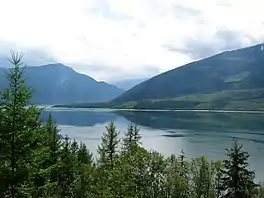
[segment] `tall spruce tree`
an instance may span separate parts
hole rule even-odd
[[[74,184],[74,197],[79,198],[81,198],[94,197],[92,185],[93,185],[92,176],[94,169],[92,158],[92,154],[88,151],[85,144],[81,143],[80,144],[79,148],[76,154],[77,159],[77,163],[76,170],[77,168],[76,174],[76,178]]]
[[[7,197],[15,197],[22,196],[26,190],[23,187],[30,171],[30,163],[32,159],[31,155],[38,146],[39,145],[37,139],[38,134],[37,131],[41,125],[39,121],[40,109],[32,105],[29,106],[29,101],[32,97],[33,89],[26,86],[24,74],[24,70],[21,68],[23,56],[23,54],[20,54],[11,52],[11,58],[10,63],[14,66],[10,70],[7,76],[10,85],[0,93],[0,116],[1,124],[0,129],[1,175],[4,182],[4,190]]]
[[[75,176],[76,166],[74,158],[75,158],[71,151],[71,142],[70,144],[69,139],[66,135],[65,141],[63,144],[63,146],[61,154],[61,158],[59,166],[60,167],[58,175],[58,197],[69,198],[73,197],[74,195],[74,186]]]
[[[50,113],[46,122],[45,127],[46,142],[45,149],[43,149],[44,153],[41,153],[46,157],[42,167],[44,170],[46,177],[46,182],[45,187],[47,194],[55,194],[58,188],[58,183],[60,168],[61,157],[62,149],[62,142],[59,137],[59,131],[56,124],[51,115]]]
[[[113,122],[110,122],[106,127],[106,131],[101,138],[101,144],[98,148],[98,154],[97,167],[95,175],[96,187],[98,197],[111,197],[113,192],[116,187],[115,183],[116,181],[114,172],[114,168],[115,168],[118,156],[118,145],[120,141],[118,135],[119,137],[119,132],[117,131],[115,126]]]
[[[59,165],[61,153],[61,148],[62,144],[60,140],[58,135],[58,131],[57,127],[50,114],[49,114],[48,118],[46,122],[39,134],[41,142],[38,149],[36,149],[34,155],[32,155],[33,160],[31,164],[32,170],[31,168],[29,183],[32,188],[30,195],[34,198],[52,195],[57,193],[58,187],[58,176],[60,169]]]
[[[110,169],[113,169],[114,164],[114,160],[117,154],[118,146],[118,145],[120,141],[118,135],[119,137],[119,132],[117,131],[115,126],[113,122],[110,122],[106,128],[107,132],[103,134],[102,139],[101,145],[98,148],[99,159],[100,163],[107,165]]]
[[[223,167],[222,171],[223,177],[221,180],[222,184],[220,188],[225,193],[224,197],[241,198],[248,198],[253,197],[253,191],[256,186],[257,186],[254,182],[255,175],[253,171],[248,170],[248,162],[249,154],[246,152],[242,150],[243,146],[238,144],[236,139],[234,139],[231,149],[226,149],[227,153],[226,154],[228,158],[228,159],[223,161]]]
[[[140,139],[141,141],[141,137],[140,130],[137,126],[136,124],[130,123],[128,126],[127,130],[125,134],[125,137],[123,139],[123,150],[126,151],[124,152],[129,151],[134,148],[141,144]]]

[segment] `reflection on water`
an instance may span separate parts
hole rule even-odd
[[[263,156],[264,150],[264,115],[260,114],[231,113],[185,112],[162,112],[118,111],[97,111],[63,110],[65,111],[56,110],[50,111],[48,110],[43,113],[42,118],[45,119],[50,112],[59,126],[63,135],[67,134],[71,138],[82,141],[87,144],[88,148],[93,152],[96,152],[97,147],[100,142],[100,137],[105,131],[105,126],[110,121],[114,121],[122,136],[127,126],[131,122],[138,124],[141,130],[143,144],[146,148],[156,150],[166,155],[175,154],[179,154],[182,148],[189,158],[204,155],[213,160],[225,158],[225,148],[229,148],[232,142],[233,137],[239,138],[240,143],[244,144],[244,149],[250,153],[250,165],[252,169],[256,170],[258,179],[264,180],[264,169],[263,171],[264,160]]]
[[[42,120],[45,120],[48,116],[49,112],[51,114],[54,119],[55,119],[57,124],[62,125],[81,126],[93,126],[96,124],[103,124],[109,121],[110,120],[115,121],[118,117],[118,115],[108,112],[85,111],[78,111],[72,110],[68,109],[70,110],[51,110],[43,111],[42,116]]]

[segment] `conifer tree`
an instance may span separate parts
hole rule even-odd
[[[252,197],[253,191],[256,186],[254,182],[254,178],[255,176],[253,171],[248,170],[248,162],[249,154],[246,152],[242,150],[243,146],[238,144],[236,139],[234,139],[231,149],[226,149],[227,153],[226,154],[228,158],[228,159],[223,161],[223,165],[222,172],[223,175],[221,187],[220,187],[223,192],[224,190],[225,196],[223,197],[242,198],[248,198]]]
[[[110,122],[106,128],[107,132],[103,134],[102,139],[101,145],[98,148],[99,159],[100,163],[107,165],[110,169],[113,169],[114,165],[114,160],[117,154],[118,146],[118,145],[120,141],[118,135],[119,137],[119,132],[117,132],[116,128],[113,122]]]
[[[92,185],[93,186],[92,174],[94,170],[93,162],[92,159],[92,155],[87,149],[85,144],[81,143],[80,144],[79,148],[76,154],[77,159],[76,174],[76,178],[74,182],[74,197],[79,198],[93,197],[94,195],[92,191],[93,191]]]
[[[13,198],[22,195],[25,189],[23,187],[25,182],[29,175],[30,169],[31,156],[34,151],[39,146],[37,139],[38,134],[37,131],[40,127],[39,117],[40,111],[36,106],[30,105],[29,107],[29,101],[32,97],[33,89],[26,86],[24,74],[24,70],[21,68],[23,56],[23,54],[13,53],[12,51],[10,63],[14,66],[10,70],[7,76],[9,81],[9,86],[0,93],[0,117],[1,123],[0,130],[1,174],[6,178],[5,185],[9,189],[4,193]]]
[[[90,153],[87,149],[86,145],[85,144],[81,142],[80,145],[79,150],[77,152],[77,158],[79,163],[84,164],[93,164],[93,160],[92,157],[93,159],[92,153]]]
[[[65,141],[63,144],[63,146],[61,154],[60,167],[58,175],[58,197],[69,198],[73,197],[74,189],[74,185],[75,175],[76,165],[74,159],[74,157],[71,152],[71,145],[69,141],[69,139],[66,135]]]
[[[45,169],[46,177],[47,181],[46,186],[46,190],[47,192],[52,194],[56,193],[58,186],[58,179],[60,168],[59,164],[60,165],[62,149],[62,143],[59,137],[59,131],[55,122],[52,118],[51,114],[49,114],[45,127],[46,141],[47,143],[45,147],[47,148],[42,151],[46,152],[44,154],[46,157],[44,164],[45,164],[43,168]]]
[[[39,197],[51,195],[56,194],[58,190],[58,181],[59,169],[61,153],[61,148],[62,144],[59,138],[58,134],[58,130],[56,124],[53,120],[50,114],[49,114],[48,118],[45,124],[39,132],[41,143],[36,151],[32,157],[34,160],[31,165],[32,169],[30,174],[30,178],[29,182],[33,189],[30,194],[34,197]]]
[[[119,137],[119,132],[117,132],[116,128],[113,122],[110,122],[106,127],[106,131],[101,138],[101,144],[98,148],[98,155],[96,174],[95,172],[96,188],[98,196],[98,197],[102,197],[106,196],[104,193],[108,192],[108,191],[112,193],[114,188],[116,188],[114,176],[115,176],[114,172],[114,168],[116,164],[118,155],[118,145],[120,141],[118,135]],[[107,197],[111,195],[107,194]]]
[[[123,139],[123,149],[124,151],[128,151],[131,150],[131,149],[136,147],[141,144],[140,140],[141,140],[140,130],[137,126],[136,124],[130,123],[125,134],[125,137]]]

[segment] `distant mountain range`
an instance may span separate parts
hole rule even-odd
[[[86,75],[78,73],[71,68],[62,64],[57,64],[52,64],[40,66],[30,66],[25,68],[25,76],[27,79],[27,85],[31,86],[36,90],[30,103],[39,104],[67,104],[71,103],[94,102],[102,102],[109,101],[116,97],[125,91],[113,85],[108,84],[104,82],[98,82],[92,78]],[[7,86],[8,82],[5,75],[8,69],[6,68],[0,68],[0,87],[1,89]]]
[[[227,51],[198,61],[193,62],[163,73],[137,85],[108,103],[96,104],[78,104],[79,107],[100,107],[121,108],[174,109],[231,109],[264,110],[264,45],[261,44],[236,50]]]

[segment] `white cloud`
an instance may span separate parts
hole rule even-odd
[[[0,52],[5,53],[15,46],[6,43],[13,43],[25,52],[35,50],[44,51],[43,56],[47,53],[57,61],[71,65],[77,70],[88,74],[99,80],[113,81],[119,79],[133,77],[143,77],[156,74],[176,67],[195,59],[201,58],[226,49],[242,47],[263,42],[264,36],[264,17],[263,12],[264,2],[260,0],[243,1],[239,0],[145,0],[22,0],[0,0]]]

